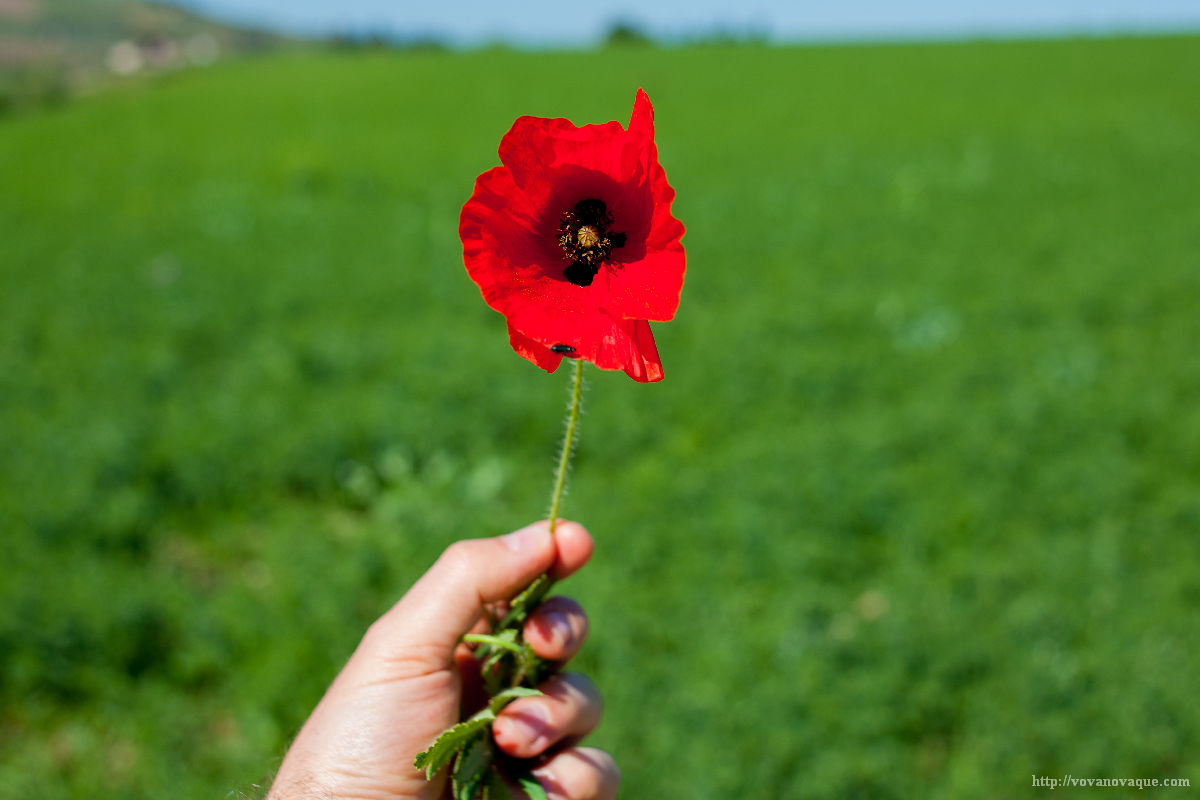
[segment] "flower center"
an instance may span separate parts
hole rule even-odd
[[[594,227],[589,225],[581,227],[576,236],[576,240],[579,246],[583,248],[593,248],[597,246],[600,240],[600,236],[599,231]]]
[[[611,250],[625,246],[627,234],[609,232],[614,220],[603,201],[593,198],[580,201],[562,214],[558,231],[558,243],[571,263],[564,271],[564,277],[572,283],[581,286],[589,286],[602,265],[611,259]]]

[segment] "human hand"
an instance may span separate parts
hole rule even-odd
[[[561,580],[584,565],[592,553],[593,540],[579,524],[559,521],[554,537],[544,521],[499,538],[460,541],[450,546],[402,599],[373,625],[292,743],[267,800],[334,800],[350,798],[435,800],[447,796],[445,773],[429,782],[413,765],[414,757],[444,730],[459,721],[463,706],[470,712],[483,704],[477,663],[460,639],[465,633],[485,630],[484,605],[509,600],[544,571]],[[578,673],[554,674],[539,687],[545,696],[521,698],[507,705],[494,721],[493,737],[502,751],[518,758],[545,758],[532,772],[554,800],[605,800],[615,797],[620,774],[611,757],[603,751],[575,745],[600,722],[601,699],[592,682]],[[524,637],[539,657],[562,663],[575,655],[587,634],[587,618],[578,603],[557,596],[538,606],[524,626]]]

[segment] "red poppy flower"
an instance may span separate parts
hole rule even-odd
[[[616,122],[578,127],[567,120],[521,116],[503,138],[498,149],[502,165],[480,175],[460,217],[465,265],[488,305],[506,317],[512,346],[517,353],[552,373],[566,356],[585,359],[604,369],[621,369],[638,381],[660,381],[664,374],[648,321],[670,321],[677,309],[685,271],[682,224],[670,214],[674,193],[658,160],[653,135],[653,108],[645,92],[639,89],[628,129]]]

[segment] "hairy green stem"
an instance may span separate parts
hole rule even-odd
[[[583,359],[575,359],[574,375],[566,428],[553,488],[549,516],[549,523],[551,534],[555,532],[567,475],[574,446],[581,404],[583,363]]]

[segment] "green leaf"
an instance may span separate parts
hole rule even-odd
[[[523,642],[522,652],[518,660],[516,672],[511,682],[514,685],[536,685],[547,675],[552,667],[550,663],[540,658],[534,653],[533,649],[527,642]]]
[[[481,666],[481,671],[486,674],[492,670],[504,657],[509,651],[499,648],[489,648],[488,653]]]
[[[548,800],[548,796],[538,780],[528,770],[524,770],[514,776],[522,790],[529,795],[530,800]]]
[[[485,790],[485,800],[516,800],[502,774],[497,770],[492,770],[489,775]]]
[[[482,671],[482,675],[487,695],[490,697],[498,693],[510,682],[506,680],[508,670],[487,668]]]
[[[537,656],[531,652],[530,656],[523,667],[525,674],[526,682],[536,685],[541,683],[553,670],[554,666],[553,662],[548,661]]]
[[[452,787],[455,800],[474,800],[487,778],[494,754],[488,735],[485,731],[460,750],[452,775]]]
[[[498,714],[509,702],[518,698],[540,696],[544,693],[536,689],[521,687],[511,687],[495,695],[489,702],[489,708],[494,714]]]
[[[468,719],[446,730],[424,751],[415,757],[414,766],[420,770],[425,770],[427,781],[452,759],[454,755],[467,745],[475,734],[484,729],[495,719],[495,712],[488,706]]]

